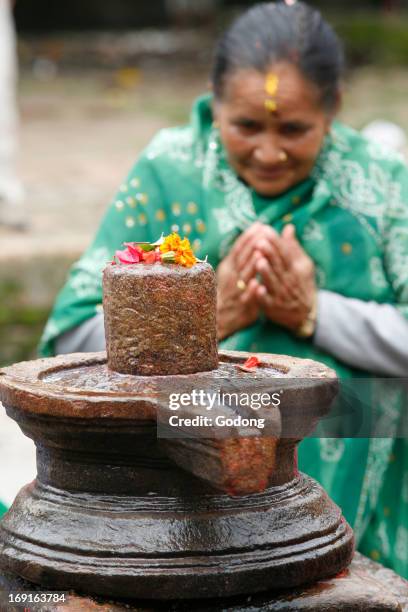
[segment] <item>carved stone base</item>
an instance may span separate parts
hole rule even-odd
[[[284,486],[269,488],[265,493],[239,498],[208,494],[185,498],[150,496],[111,496],[68,492],[35,482],[23,488],[0,525],[0,567],[45,587],[116,597],[165,599],[225,596],[292,587],[336,574],[349,564],[353,551],[352,531],[337,508],[318,484],[307,476],[300,476]]]
[[[177,612],[265,612],[376,612],[408,612],[408,583],[393,572],[385,569],[380,565],[357,554],[350,567],[335,578],[319,582],[312,586],[276,594],[265,593],[256,595],[244,595],[239,597],[220,599],[211,599],[203,601],[168,601],[159,603],[145,602],[105,602],[69,593],[66,603],[37,607],[30,605],[30,612],[73,612],[166,612],[170,610]],[[21,592],[32,591],[40,588],[9,574],[0,575],[0,610],[10,612],[20,612],[23,608],[9,604],[8,594],[11,590]]]
[[[241,368],[250,354],[221,352],[219,369],[190,376],[142,377],[122,375],[107,369],[105,354],[70,355],[20,364],[0,370],[0,394],[8,414],[37,445],[37,480],[23,489],[0,525],[0,568],[48,589],[70,590],[105,597],[160,600],[230,597],[242,594],[298,587],[338,573],[349,565],[353,551],[353,535],[341,512],[317,483],[297,471],[296,444],[329,409],[338,387],[335,372],[314,361],[260,354],[256,375]],[[158,424],[162,426],[163,408],[168,419],[170,391],[179,393],[186,387],[231,390],[248,393],[266,391],[270,400],[275,390],[283,395],[279,407],[262,407],[258,411],[272,431],[229,431],[224,441],[269,440],[265,453],[240,453],[223,463],[222,442],[210,440],[158,439]],[[231,475],[239,476],[234,498],[224,493]],[[271,468],[258,480],[266,460]],[[232,410],[228,403],[222,404],[218,410]],[[189,415],[194,416],[194,406],[189,406]]]

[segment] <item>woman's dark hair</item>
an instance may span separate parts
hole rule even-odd
[[[317,85],[321,92],[321,103],[329,110],[335,106],[340,82],[344,67],[344,55],[342,46],[332,27],[324,20],[320,13],[303,2],[299,1],[293,4],[283,2],[277,3],[263,3],[255,5],[238,18],[223,35],[216,48],[212,73],[213,92],[217,98],[222,98],[226,79],[237,70],[252,68],[265,73],[270,66],[279,61],[287,61],[297,66],[304,77]]]

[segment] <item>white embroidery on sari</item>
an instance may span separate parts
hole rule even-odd
[[[330,139],[326,142],[312,174],[319,184],[315,192],[331,190],[331,204],[349,211],[360,223],[374,240],[385,256],[385,267],[390,277],[392,286],[400,302],[408,302],[408,234],[408,229],[394,226],[394,221],[406,220],[408,225],[408,205],[403,199],[400,182],[394,178],[389,170],[383,168],[377,160],[398,161],[399,156],[390,154],[372,144],[367,149],[369,154],[374,151],[373,159],[366,169],[358,161],[348,159],[344,155],[345,149],[342,145],[339,149],[337,138],[331,144]],[[387,278],[381,265],[376,261],[370,263],[370,273],[374,286],[384,289],[387,285]]]
[[[333,124],[331,128],[328,136],[326,141],[329,145],[333,143],[337,149],[345,153],[351,152],[352,150],[349,143],[347,139],[342,132],[338,128],[336,124]]]
[[[404,525],[400,525],[397,530],[396,536],[395,549],[395,553],[397,557],[400,561],[404,562],[408,560],[408,530]]]
[[[387,532],[387,525],[385,521],[381,521],[379,525],[377,533],[378,533],[378,537],[380,541],[380,547],[382,554],[386,557],[390,557],[391,548],[390,541]]]
[[[392,285],[399,298],[399,302],[408,302],[408,227],[403,227],[395,226],[390,229],[387,236],[387,243],[385,255],[385,260],[386,268],[391,278]]]
[[[324,271],[322,267],[316,264],[315,267],[315,271],[316,283],[318,287],[318,288],[322,288],[326,287],[327,283],[327,275],[325,271]]]
[[[354,525],[354,531],[357,543],[360,541],[371,519],[371,512],[365,512],[368,502],[372,510],[376,506],[383,481],[384,474],[388,466],[388,460],[394,440],[386,438],[370,438],[369,445],[367,463],[358,505],[356,518]]]
[[[327,182],[324,178],[321,178],[317,183],[314,189],[313,193],[314,197],[319,198],[327,198],[331,196],[331,191]]]
[[[366,469],[361,490],[354,527],[357,543],[363,535],[371,518],[371,512],[366,512],[368,506],[372,510],[377,504],[384,480],[384,476],[388,467],[388,461],[392,451],[400,419],[400,408],[403,404],[404,392],[400,387],[385,383],[379,379],[372,382],[372,396],[375,400],[372,407],[373,411],[372,418],[376,426],[377,434],[388,437],[370,437],[369,444]]]
[[[230,216],[228,211],[224,208],[214,208],[213,213],[216,219],[218,227],[220,234],[230,233],[232,231],[236,229],[236,225],[232,217]]]
[[[302,241],[324,241],[324,235],[320,224],[314,219],[310,219],[304,227],[302,237]]]
[[[379,380],[373,383],[373,387],[374,391],[373,396],[375,400],[372,407],[374,424],[371,436],[388,437],[392,438],[395,435],[401,412],[401,399],[403,401],[402,390],[398,384],[387,381],[383,382]]]
[[[146,150],[146,155],[147,159],[152,160],[161,156],[166,156],[170,159],[190,164],[193,161],[196,167],[202,167],[204,160],[204,154],[203,147],[200,141],[194,138],[193,128],[189,126],[177,128],[169,128],[161,130],[153,139]]]
[[[203,186],[207,189],[215,188],[224,194],[224,209],[215,209],[220,233],[222,237],[219,248],[219,255],[221,259],[225,256],[239,232],[246,229],[257,220],[252,198],[251,192],[239,179],[235,173],[229,166],[225,157],[225,151],[221,143],[218,130],[214,129],[210,134],[208,148],[204,159],[203,170]]]
[[[339,151],[332,151],[327,153],[326,157],[323,161],[321,168],[316,170],[315,175],[320,180],[328,181],[331,185],[331,195],[339,205],[357,215],[363,215],[374,218],[380,223],[385,215],[390,187],[388,179],[385,183],[383,179],[387,176],[378,164],[371,164],[367,174],[362,165],[356,161],[344,159]]]
[[[344,453],[345,447],[345,443],[343,439],[339,438],[319,438],[320,450],[320,454],[322,459],[327,462],[332,463],[337,463],[342,457]]]
[[[203,184],[204,188],[208,189],[211,183],[215,182],[218,171],[218,167],[220,158],[220,150],[221,152],[218,130],[217,132],[214,128],[210,133],[207,150],[204,157],[203,166]],[[217,184],[217,188],[222,190],[222,183]]]
[[[374,286],[380,288],[387,288],[388,284],[385,274],[383,263],[381,257],[372,256],[369,262],[371,281]]]

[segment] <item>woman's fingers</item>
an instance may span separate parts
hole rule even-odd
[[[259,273],[269,293],[276,293],[278,284],[280,288],[279,292],[286,299],[295,299],[298,293],[299,271],[303,269],[302,262],[308,257],[301,246],[296,237],[295,227],[291,224],[285,226],[280,237],[273,228],[256,222],[238,238],[230,254],[232,258],[234,267],[244,289],[246,284]]]
[[[239,235],[234,244],[231,250],[231,253],[237,255],[244,247],[248,241],[252,240],[252,239],[257,233],[257,232],[261,231],[262,225],[260,222],[255,222],[246,230]]]
[[[281,259],[277,253],[274,253],[273,260],[265,258],[267,265],[259,260],[257,261],[258,266],[257,271],[261,274],[263,281],[266,285],[271,293],[277,293],[277,286],[279,289],[279,293],[282,295],[284,299],[288,299],[292,294],[294,289],[293,285],[295,284],[292,271],[285,268]],[[273,283],[274,289],[273,291],[270,290],[267,279],[269,277]]]
[[[274,245],[276,249],[279,254],[280,260],[281,258],[283,268],[288,271],[291,269],[295,255],[292,248],[292,244],[289,240],[285,239],[281,236],[275,241]]]
[[[256,300],[257,291],[260,285],[259,285],[258,281],[254,278],[252,278],[247,285],[246,289],[244,291],[241,296],[241,303],[244,305],[248,305]]]
[[[300,258],[307,256],[303,248],[298,240],[296,236],[296,230],[294,225],[290,224],[285,226],[283,230],[281,235],[282,247],[289,255],[292,261],[296,261]]]
[[[257,262],[262,255],[260,252],[255,250],[247,262],[243,265],[242,269],[237,268],[237,274],[238,272],[239,279],[244,281],[244,283],[248,283],[251,279],[256,276],[257,272],[256,265],[257,267]]]
[[[234,256],[237,268],[242,269],[255,250],[260,242],[269,241],[276,235],[276,231],[270,227],[259,223],[255,223],[243,234],[240,236],[244,239],[238,243],[238,239],[234,247]]]
[[[252,255],[255,249],[256,243],[256,239],[254,235],[251,235],[242,245],[242,247],[237,250],[234,250],[234,253],[232,255],[234,258],[235,265],[238,271],[243,269]]]
[[[283,257],[279,248],[274,242],[271,246],[272,253],[267,256],[268,261],[273,268],[276,274],[279,278],[281,283],[285,285],[288,281],[291,273],[291,271]]]
[[[239,273],[249,268],[248,259],[249,258],[260,256],[254,254],[259,251],[261,255],[268,259],[276,274],[278,276],[283,280],[286,274],[287,266],[277,245],[280,239],[276,231],[271,228],[265,228],[272,231],[264,231],[261,237],[258,237],[248,245],[248,249],[245,249],[237,258],[237,268]]]
[[[284,227],[281,235],[274,243],[278,254],[275,255],[275,261],[281,261],[281,267],[276,267],[276,271],[280,276],[281,282],[287,289],[289,298],[296,299],[298,294],[298,285],[301,280],[299,277],[299,271],[309,258],[296,238],[295,229],[294,225],[288,225]]]
[[[274,260],[276,256],[276,249],[273,243],[273,239],[267,240],[269,239],[263,238],[262,238],[257,245],[257,249],[268,259],[269,259],[272,264]]]
[[[281,234],[284,239],[296,239],[296,230],[294,225],[292,224],[288,224],[284,226],[284,227]]]
[[[296,229],[294,225],[288,223],[284,228],[281,235],[282,240],[286,248],[290,249],[292,257],[296,257],[299,253],[303,253],[304,251],[300,243],[297,238],[296,233]]]
[[[273,268],[275,273],[279,277],[281,284],[290,284],[292,281],[291,277],[292,269],[292,262],[287,251],[282,243],[282,239],[275,231],[275,234],[271,236],[269,240],[262,240],[259,245],[259,249],[264,255],[266,257]]]
[[[275,294],[279,289],[279,276],[275,272],[273,268],[265,257],[260,257],[256,263],[256,270],[260,277],[268,293]]]
[[[265,286],[261,285],[257,288],[256,296],[258,303],[261,307],[266,313],[272,309],[274,305],[274,297],[269,294]]]

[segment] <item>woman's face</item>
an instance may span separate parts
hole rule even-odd
[[[322,107],[317,86],[305,79],[294,64],[283,62],[272,66],[268,72],[277,83],[277,92],[274,98],[277,110],[272,112],[266,108],[265,101],[269,96],[266,90],[267,75],[252,69],[243,69],[232,74],[226,82],[222,99],[214,103],[214,115],[219,126],[221,138],[227,152],[229,161],[239,176],[259,194],[265,196],[274,196],[284,192],[309,176],[323,143],[324,138],[329,129],[334,112],[330,114]]]

